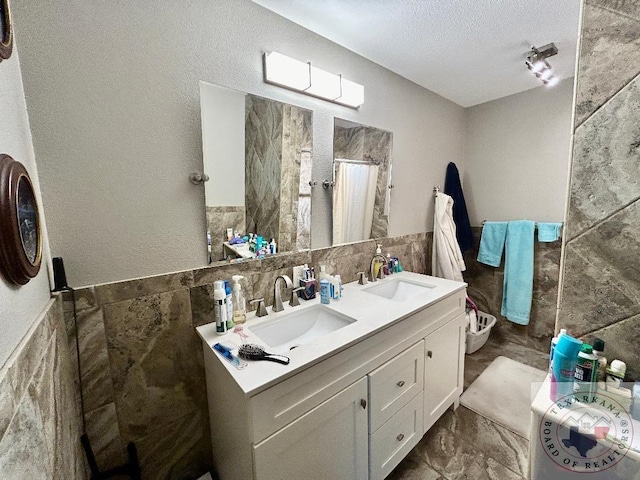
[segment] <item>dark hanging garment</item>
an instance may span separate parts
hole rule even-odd
[[[450,162],[447,167],[445,181],[444,193],[452,197],[454,202],[453,209],[453,218],[456,225],[456,238],[462,252],[469,250],[473,247],[473,236],[470,223],[466,205],[462,189],[458,170],[454,162]]]

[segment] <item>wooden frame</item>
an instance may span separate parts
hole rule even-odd
[[[9,0],[0,0],[0,62],[4,59],[8,59],[11,55],[13,47],[13,31],[9,6]]]
[[[36,195],[30,177],[24,166],[6,154],[0,154],[0,271],[9,282],[19,285],[24,285],[32,278],[36,276],[40,268],[42,256],[42,232]]]

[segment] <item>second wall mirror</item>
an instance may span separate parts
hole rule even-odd
[[[334,122],[333,199],[332,244],[336,245],[382,237],[386,237],[388,232],[393,136],[391,132],[337,118]]]

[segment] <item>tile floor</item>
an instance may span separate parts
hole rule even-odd
[[[489,479],[510,480],[526,479],[528,475],[528,441],[504,428],[478,415],[461,405],[455,412],[449,409],[427,433],[419,443],[389,476],[387,480],[461,480],[465,479],[482,480]],[[499,344],[490,337],[486,345],[475,353],[466,356],[464,385],[465,390],[495,358],[502,355],[534,367],[545,370],[548,363],[548,356],[535,350],[511,343]]]

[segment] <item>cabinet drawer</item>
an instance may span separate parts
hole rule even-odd
[[[370,436],[370,461],[369,476],[370,480],[382,480],[390,473],[421,439],[423,426],[423,392],[420,392],[406,405],[386,423]]]
[[[402,352],[396,357],[386,362],[368,375],[369,383],[369,398],[370,402],[369,417],[369,432],[373,433],[402,408],[423,389],[424,379],[424,341],[422,340],[411,347]]]

